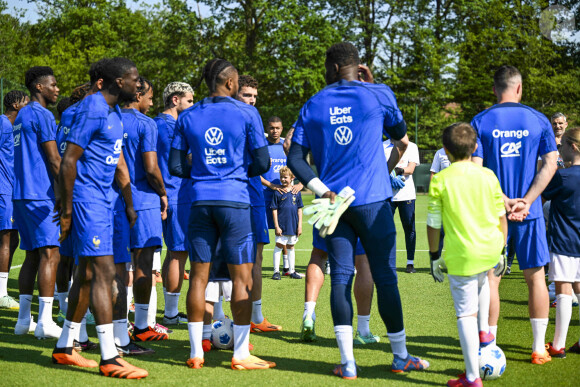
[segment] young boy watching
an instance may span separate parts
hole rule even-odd
[[[432,177],[429,193],[427,228],[431,261],[431,273],[436,282],[443,282],[444,278],[442,270],[447,267],[450,286],[456,312],[460,342],[467,373],[459,375],[459,379],[449,380],[447,386],[481,386],[482,382],[478,370],[478,348],[493,343],[494,337],[490,332],[487,323],[490,299],[487,272],[495,266],[494,273],[498,277],[506,269],[505,256],[501,253],[507,239],[507,223],[501,187],[497,178],[491,170],[477,165],[470,161],[471,155],[476,149],[476,131],[467,123],[456,123],[446,128],[443,133],[443,145],[452,165]],[[447,251],[443,262],[438,249],[441,224],[445,230]],[[480,317],[478,329],[478,312]]]
[[[298,238],[302,233],[302,209],[303,205],[300,192],[293,194],[292,187],[294,176],[288,167],[285,166],[280,168],[280,177],[283,193],[275,190],[270,207],[272,211],[276,237],[276,245],[274,249],[274,274],[272,279],[281,280],[279,269],[281,252],[285,244],[288,252],[289,268],[290,277],[294,279],[300,279],[303,277],[295,271],[295,256],[294,245],[298,242]]]

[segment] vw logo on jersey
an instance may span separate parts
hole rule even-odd
[[[340,145],[348,145],[352,140],[353,135],[351,129],[345,126],[340,126],[335,130],[334,134],[334,138],[336,142]]]
[[[503,144],[500,149],[501,153],[501,157],[520,157],[519,149],[520,149],[522,145],[520,140],[519,142],[515,143],[516,142],[511,142]]]
[[[205,133],[205,139],[208,144],[215,146],[215,145],[219,145],[223,140],[223,133],[220,128],[214,127],[213,127],[208,129]]]

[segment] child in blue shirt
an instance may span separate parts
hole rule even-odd
[[[298,238],[302,233],[302,209],[303,205],[300,191],[296,194],[292,194],[292,185],[294,176],[288,167],[285,166],[280,169],[280,179],[284,192],[274,191],[270,207],[272,211],[276,237],[276,245],[274,249],[274,274],[272,279],[278,280],[282,279],[279,272],[280,256],[284,245],[288,252],[289,270],[287,275],[294,279],[301,279],[303,276],[295,271],[295,254],[294,245],[298,242]]]

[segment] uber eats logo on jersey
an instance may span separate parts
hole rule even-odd
[[[338,125],[348,123],[352,123],[353,119],[351,115],[351,107],[339,107],[335,106],[330,108],[330,121],[331,125]],[[353,135],[351,129],[346,126],[339,126],[334,132],[334,138],[337,143],[341,145],[345,145],[349,144],[352,140]]]
[[[206,159],[206,164],[210,165],[215,164],[227,164],[227,159],[225,156],[225,149],[217,149],[209,147],[204,148]],[[212,146],[216,146],[220,144],[223,140],[223,134],[222,130],[216,127],[211,127],[206,131],[204,136],[205,140],[208,144]]]

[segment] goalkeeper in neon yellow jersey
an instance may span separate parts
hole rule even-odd
[[[506,264],[503,250],[507,237],[507,223],[502,191],[498,180],[492,171],[471,162],[471,155],[476,149],[476,132],[468,123],[456,123],[446,128],[443,133],[443,143],[447,154],[452,162],[451,166],[433,176],[430,186],[427,225],[427,229],[431,261],[431,273],[436,282],[442,282],[444,278],[442,270],[447,267],[448,276],[455,307],[461,347],[466,367],[466,373],[448,382],[448,386],[481,385],[478,368],[478,347],[491,344],[495,338],[489,331],[488,321],[490,298],[490,291],[487,275],[489,270],[495,267],[493,272],[497,277],[505,272]],[[446,253],[444,263],[438,250],[440,230],[442,223],[446,233]]]

